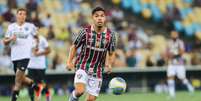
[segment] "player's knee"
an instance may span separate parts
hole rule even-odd
[[[84,91],[82,90],[77,90],[76,92],[76,96],[79,97],[83,95],[84,93]]]
[[[89,97],[88,96],[87,101],[95,101],[96,99],[96,97]]]
[[[76,84],[75,89],[77,97],[78,96],[80,96],[84,94],[85,90],[85,85],[80,83],[81,84]]]
[[[169,75],[168,80],[174,80],[174,76],[170,76]]]
[[[85,91],[84,88],[80,87],[81,88],[76,88],[76,94],[78,97],[83,95]]]

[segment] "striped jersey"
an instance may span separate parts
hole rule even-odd
[[[115,51],[116,40],[114,32],[111,32],[111,30],[107,28],[101,33],[96,33],[93,27],[94,26],[88,26],[82,28],[74,41],[74,44],[76,48],[77,48],[81,47],[81,51],[78,55],[75,62],[76,68],[77,69],[82,69],[86,71],[89,75],[92,75],[98,78],[102,78],[102,74],[104,70],[105,63],[107,52],[111,52]]]

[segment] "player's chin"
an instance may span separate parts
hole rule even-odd
[[[104,25],[100,24],[96,26],[98,26],[98,28],[102,28],[103,26]]]

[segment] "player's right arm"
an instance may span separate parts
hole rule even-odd
[[[76,56],[77,50],[83,43],[85,43],[86,38],[86,34],[84,29],[81,29],[79,33],[75,39],[72,46],[70,48],[69,57],[68,55],[67,62],[67,69],[70,70],[74,69],[75,67],[75,65],[73,61],[74,57]]]
[[[3,37],[3,41],[4,45],[8,45],[11,41],[16,41],[16,37],[17,39],[16,35],[12,35],[10,26],[9,26],[6,33],[4,39]]]
[[[75,65],[74,66],[73,60],[76,54],[77,50],[78,49],[74,46],[76,45],[72,45],[70,48],[69,57],[68,55],[67,64],[67,69],[70,70],[74,69]]]
[[[112,36],[109,47],[108,46],[108,51],[106,57],[106,64],[105,62],[106,71],[108,74],[112,72],[112,65],[114,62],[115,56],[116,52],[115,54],[117,40],[116,37],[116,33],[112,32]]]
[[[183,41],[181,40],[179,43],[179,55],[182,56],[185,52],[185,46]]]
[[[166,45],[166,55],[168,62],[172,57],[172,55],[170,51],[170,41],[168,41]]]

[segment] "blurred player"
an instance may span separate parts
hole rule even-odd
[[[51,100],[50,95],[50,93],[46,84],[45,83],[45,71],[47,66],[46,65],[46,56],[50,53],[50,49],[47,41],[44,36],[38,36],[38,38],[37,38],[33,41],[33,45],[34,47],[32,51],[33,51],[33,53],[30,59],[30,61],[28,67],[28,77],[29,77],[35,81],[38,85],[39,89],[36,93],[36,101],[38,101],[40,98],[41,92],[44,87],[44,90],[46,94],[46,101],[50,101]],[[34,98],[34,90],[31,88],[29,88],[29,93],[31,100],[31,101],[35,101]]]
[[[106,27],[106,16],[105,11],[104,9],[100,7],[96,7],[92,12],[92,19],[94,24],[91,25],[86,27],[82,28],[78,35],[74,41],[73,45],[71,46],[69,56],[67,62],[67,69],[71,70],[75,68],[76,66],[76,71],[74,79],[74,83],[75,89],[72,93],[69,99],[69,101],[78,101],[79,97],[82,96],[85,91],[87,92],[87,101],[95,101],[100,91],[102,83],[102,74],[104,70],[104,67],[106,67],[106,72],[109,73],[111,72],[111,64],[113,63],[115,51],[115,46],[116,42],[115,33]],[[73,61],[74,57],[76,56],[77,50],[80,46],[81,47],[81,51],[76,59],[75,64]]]
[[[11,59],[13,63],[15,75],[15,83],[11,101],[16,101],[18,97],[20,88],[25,84],[36,89],[38,87],[32,82],[34,81],[25,76],[25,71],[28,65],[30,57],[31,57],[31,51],[32,41],[34,37],[37,38],[36,32],[36,28],[33,24],[26,22],[25,23],[26,18],[26,14],[27,14],[26,10],[21,8],[17,10],[16,19],[17,21],[9,25],[3,41],[5,45],[10,45],[11,47]]]
[[[171,39],[168,43],[168,51],[169,65],[167,70],[168,84],[168,88],[170,97],[173,98],[175,97],[175,76],[177,76],[188,89],[189,92],[194,92],[194,89],[187,79],[186,77],[186,73],[184,65],[184,60],[182,56],[184,53],[185,52],[184,45],[183,41],[180,39],[179,38],[178,32],[174,31],[172,31],[171,34]]]

